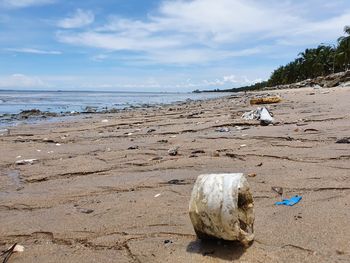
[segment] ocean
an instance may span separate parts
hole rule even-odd
[[[201,100],[220,97],[229,93],[158,93],[154,92],[150,93],[146,92],[117,92],[95,91],[31,91],[27,90],[18,91],[0,90],[0,115],[11,114],[16,114],[26,110],[37,109],[44,112],[60,113],[75,112],[82,112],[88,107],[95,109],[99,111],[107,109],[122,109],[130,107],[136,107],[148,105],[171,104],[169,103],[183,102],[187,100]]]

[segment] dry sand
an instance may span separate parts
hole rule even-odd
[[[25,246],[25,252],[12,255],[10,262],[238,262],[350,262],[350,144],[335,144],[336,139],[350,136],[350,88],[316,90],[307,89],[267,92],[281,94],[283,102],[269,106],[278,122],[275,126],[261,127],[257,121],[243,121],[240,117],[242,113],[255,108],[249,105],[249,98],[257,94],[252,93],[207,101],[130,111],[113,114],[83,116],[78,120],[55,123],[44,123],[14,127],[9,135],[0,136],[1,173],[0,178],[0,249],[5,249],[17,242]],[[246,250],[235,243],[218,241],[202,242],[197,240],[188,215],[188,204],[193,183],[200,173],[241,172],[245,174],[256,173],[256,177],[248,177],[254,196],[256,212],[255,232],[257,240]],[[286,198],[296,194],[303,196],[300,203],[292,207],[274,206],[275,202],[280,200],[279,196],[270,190],[272,186],[283,186]],[[20,159],[38,159],[33,165],[14,165]],[[178,156],[168,156],[168,149],[180,146]],[[230,132],[216,132],[219,127],[228,127]],[[248,128],[239,130],[235,126]]]

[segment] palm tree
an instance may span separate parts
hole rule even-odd
[[[344,33],[348,34],[339,38],[338,39],[338,47],[336,56],[336,60],[338,65],[343,70],[348,70],[350,65],[350,26],[345,26],[344,29]]]

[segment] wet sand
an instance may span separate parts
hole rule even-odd
[[[258,121],[244,121],[240,117],[243,113],[257,107],[249,105],[249,99],[257,93],[239,94],[214,100],[135,110],[119,113],[82,116],[81,120],[20,126],[9,129],[11,134],[0,136],[0,250],[6,249],[16,242],[25,247],[25,252],[12,255],[9,262],[255,262],[350,262],[350,144],[335,144],[337,139],[350,136],[350,88],[315,89],[305,88],[297,90],[273,91],[259,93],[281,94],[283,102],[269,106],[277,122],[274,126],[260,126]],[[255,199],[255,241],[247,250],[235,243],[216,241],[201,242],[197,240],[188,215],[188,204],[192,187],[197,176],[202,173],[241,172],[247,175],[255,172],[256,177],[248,177]],[[300,195],[304,198],[294,207],[274,206],[281,198],[270,189],[274,186],[284,187],[284,197]],[[15,162],[22,159],[38,159],[31,165],[16,165]],[[178,156],[169,156],[168,150],[179,145]],[[219,132],[215,130],[228,127],[230,132]]]

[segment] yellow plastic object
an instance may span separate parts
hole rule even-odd
[[[276,96],[274,97],[270,97],[258,98],[254,98],[250,100],[250,104],[252,105],[263,104],[269,104],[278,103],[282,101],[282,99],[280,97]]]

